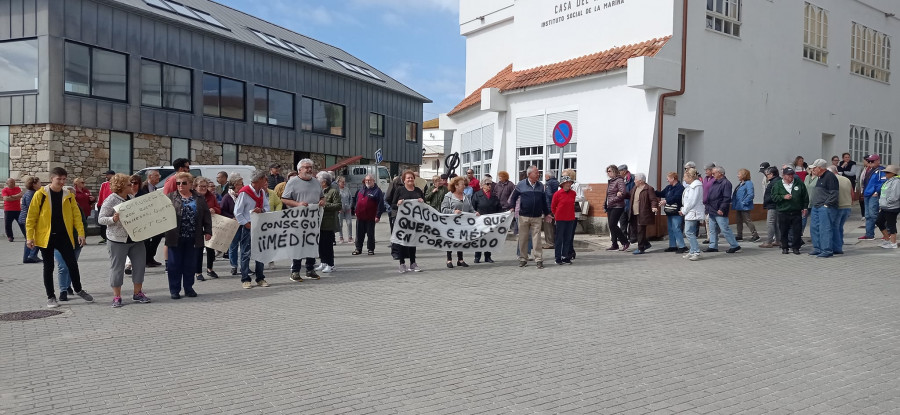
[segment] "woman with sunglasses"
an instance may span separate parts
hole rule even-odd
[[[211,181],[204,177],[197,177],[194,181],[194,185],[197,193],[204,198],[211,214],[221,214],[222,211],[216,200],[215,192],[211,191],[212,187]],[[206,251],[207,264],[206,275],[213,279],[217,279],[218,276],[213,269],[213,265],[216,253],[214,249],[207,247],[198,249],[196,263],[195,278],[199,281],[205,281],[202,271],[203,257],[203,251]]]
[[[178,172],[174,179],[176,190],[168,194],[175,210],[177,227],[165,233],[165,244],[168,249],[168,255],[169,265],[167,270],[171,299],[181,299],[180,293],[183,287],[185,295],[189,297],[196,297],[197,293],[193,290],[195,265],[199,249],[204,247],[204,241],[210,239],[212,230],[211,215],[205,198],[192,189],[193,177],[189,172]]]
[[[150,299],[142,293],[142,285],[144,281],[146,258],[146,251],[144,242],[136,242],[131,239],[121,222],[115,207],[129,199],[136,193],[140,186],[140,179],[134,180],[128,176],[120,173],[113,176],[109,181],[112,194],[105,199],[100,209],[97,223],[106,226],[107,247],[111,265],[110,266],[109,280],[114,296],[112,304],[113,308],[122,307],[121,290],[123,283],[126,258],[130,258],[134,262],[131,277],[133,284],[133,301],[141,303],[149,303]]]

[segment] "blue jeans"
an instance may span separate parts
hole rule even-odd
[[[682,216],[678,215],[667,215],[667,219],[669,239],[669,247],[685,248],[683,231],[684,231],[683,227],[684,221]]]
[[[241,279],[242,282],[250,282],[249,270],[251,258],[251,230],[240,225],[237,235],[240,235],[240,251]],[[264,264],[255,260],[255,277],[257,282],[265,279],[264,272]]]
[[[556,223],[556,232],[554,244],[555,254],[555,261],[560,262],[564,260],[571,260],[570,255],[574,250],[573,245],[574,233],[577,222],[575,220],[567,221],[558,221]]]
[[[740,246],[736,240],[732,231],[728,223],[728,217],[709,214],[710,233],[709,237],[710,241],[709,247],[716,250],[718,246],[718,237],[720,231],[729,244],[731,248],[736,248]]]
[[[29,259],[31,259],[36,260],[39,253],[39,249],[36,245],[33,249],[29,249],[26,244],[25,246],[24,244],[23,262]]]
[[[687,220],[685,226],[685,232],[688,238],[690,246],[689,253],[700,253],[700,250],[698,240],[699,220]]]
[[[844,226],[851,213],[851,208],[844,208],[838,210],[838,217],[836,223],[837,228],[833,232],[834,237],[832,246],[834,253],[843,253],[844,230]]]
[[[54,249],[54,258],[57,265],[59,285],[61,291],[64,291],[71,286],[71,280],[69,270],[59,251]],[[76,260],[80,257],[81,247],[76,240],[76,248],[74,249],[74,253]]]
[[[813,207],[810,222],[810,227],[813,244],[813,250],[810,254],[816,254],[833,255],[834,250],[833,245],[835,226],[838,219],[838,208],[824,207]]]
[[[865,236],[868,238],[874,238],[875,222],[877,218],[879,210],[879,197],[872,196],[864,197],[865,203],[865,217],[866,221]]]
[[[229,262],[232,268],[237,268],[239,265],[239,258],[238,254],[241,238],[240,226],[238,230],[235,235],[229,247],[228,256]]]
[[[194,246],[194,238],[179,238],[178,247],[168,247],[168,263],[167,274],[169,285],[170,294],[180,294],[182,286],[186,294],[194,291],[192,287],[195,281],[196,257],[199,251]]]

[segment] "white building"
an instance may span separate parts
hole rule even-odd
[[[576,168],[579,182],[591,185],[587,193],[594,224],[602,226],[607,164],[627,164],[632,172],[647,172],[651,186],[665,185],[664,173],[678,170],[687,159],[701,164],[713,161],[723,165],[733,182],[738,168],[748,168],[758,180],[757,166],[764,161],[781,165],[802,154],[808,162],[849,151],[857,162],[867,153],[879,153],[886,164],[900,161],[891,139],[900,129],[900,94],[890,73],[891,43],[900,30],[897,0],[706,0],[569,0],[460,0],[460,32],[467,38],[467,96],[456,108],[441,117],[441,128],[454,131],[450,152],[459,151],[466,167],[508,171],[513,179],[529,165],[558,169],[558,152],[552,141],[554,125],[567,119],[575,130],[565,154],[565,167]],[[757,204],[762,201],[762,187],[757,179]]]
[[[423,148],[422,163],[419,170],[420,177],[430,181],[433,176],[442,174],[447,169],[444,165],[445,153],[445,148],[449,148],[452,138],[453,131],[446,131],[441,129],[439,123],[439,119],[431,119],[423,122]]]

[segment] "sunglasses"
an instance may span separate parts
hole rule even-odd
[[[190,183],[186,181],[178,181],[177,180],[176,185],[187,185]]]

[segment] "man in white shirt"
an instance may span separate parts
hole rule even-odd
[[[287,209],[299,206],[306,206],[315,205],[324,206],[324,196],[321,184],[315,179],[314,162],[309,159],[304,159],[297,163],[298,175],[290,179],[285,186],[281,199]],[[291,269],[291,280],[301,282],[300,270],[302,266],[303,259],[293,259]],[[314,279],[320,279],[315,270],[315,258],[306,258],[306,277]]]
[[[251,257],[251,217],[253,213],[261,213],[269,211],[269,205],[267,188],[268,180],[265,171],[255,171],[250,179],[250,184],[238,190],[238,197],[235,204],[234,211],[235,218],[239,224],[238,232],[240,243],[240,256],[241,278],[243,288],[248,289],[253,288],[249,274],[249,269]],[[269,285],[265,280],[263,263],[255,261],[255,276],[257,284],[261,287],[268,287]]]

